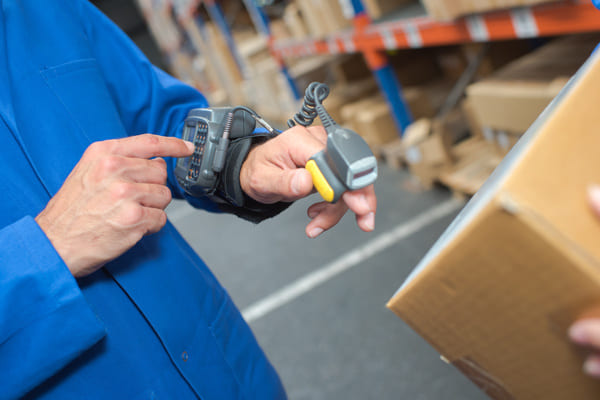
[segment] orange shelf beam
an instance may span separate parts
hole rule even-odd
[[[282,57],[296,57],[309,55],[366,52],[457,44],[471,42],[479,42],[560,35],[585,32],[600,31],[600,12],[587,0],[575,1],[534,6],[470,16],[451,22],[439,22],[427,17],[400,20],[370,25],[357,30],[340,32],[323,39],[296,41],[285,41],[273,42],[272,51]]]

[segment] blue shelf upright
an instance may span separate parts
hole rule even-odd
[[[269,24],[269,19],[260,7],[255,2],[255,0],[243,0],[244,5],[248,11],[257,31],[266,36],[270,42],[273,40]],[[301,99],[300,93],[283,60],[280,56],[273,55],[279,65],[280,71],[286,79],[293,95],[296,100]]]
[[[223,36],[226,42],[232,56],[239,70],[242,77],[247,77],[247,70],[233,38],[230,27],[228,25],[221,8],[214,0],[203,0],[202,2],[205,6],[208,13],[211,19],[216,25]]]
[[[402,136],[406,128],[413,122],[413,118],[409,108],[404,99],[402,87],[396,76],[395,72],[390,64],[385,52],[373,49],[363,50],[363,55],[369,68],[374,75],[379,87],[389,106],[396,125]],[[351,0],[351,4],[354,12],[354,24],[357,31],[363,30],[366,26],[370,25],[371,21],[361,0]]]

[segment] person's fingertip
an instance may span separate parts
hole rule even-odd
[[[189,151],[193,153],[195,149],[195,144],[189,141],[183,140],[183,141],[188,149]]]
[[[589,340],[589,331],[588,326],[585,322],[580,322],[576,323],[569,328],[568,334],[570,339],[576,343],[581,344],[586,344]]]
[[[592,356],[587,359],[584,364],[583,369],[584,373],[588,375],[596,378],[600,377],[600,360],[598,357]]]
[[[305,195],[311,191],[312,187],[312,181],[311,177],[306,175],[303,171],[299,169],[299,170],[295,171],[291,184],[291,190],[295,196],[300,196]]]
[[[364,217],[363,221],[363,225],[366,230],[370,232],[374,230],[375,228],[375,215],[372,211]]]
[[[321,228],[317,227],[318,228],[313,228],[308,231],[308,237],[312,239],[316,238],[317,237],[323,233],[325,231]]]
[[[596,210],[600,210],[600,185],[596,184],[591,184],[593,185],[588,186],[588,196],[589,200],[592,205]]]

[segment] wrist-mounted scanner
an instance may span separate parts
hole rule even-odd
[[[254,111],[246,107],[239,106],[231,108],[201,108],[191,110],[185,121],[182,135],[183,139],[195,144],[193,156],[177,159],[175,170],[176,179],[183,189],[191,196],[216,196],[226,164],[232,161],[228,159],[228,149],[232,141],[248,138],[268,138],[276,136],[279,132],[275,130]],[[322,102],[329,94],[329,86],[319,83],[312,83],[307,89],[301,111],[288,121],[289,128],[297,124],[307,127],[319,116],[327,133],[327,148],[311,157],[305,168],[310,172],[316,189],[326,201],[335,203],[346,190],[358,190],[371,184],[377,179],[377,161],[367,144],[357,133],[338,125],[323,107]],[[237,173],[250,148],[249,140],[242,150],[235,153],[240,160],[232,160],[238,167]],[[253,133],[257,123],[265,128],[268,133],[257,135]],[[236,180],[239,187],[239,176],[231,178]]]

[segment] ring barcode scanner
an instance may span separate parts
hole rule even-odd
[[[306,89],[304,101],[301,111],[288,121],[288,126],[292,127],[297,124],[307,127],[311,125],[315,118],[319,116],[327,133],[327,142],[326,149],[312,156],[306,164],[306,168],[311,174],[314,186],[326,202],[336,203],[345,191],[361,189],[375,182],[378,174],[377,161],[371,150],[362,137],[352,130],[339,126],[327,112],[321,102],[329,95],[329,87],[321,83],[314,82]]]

